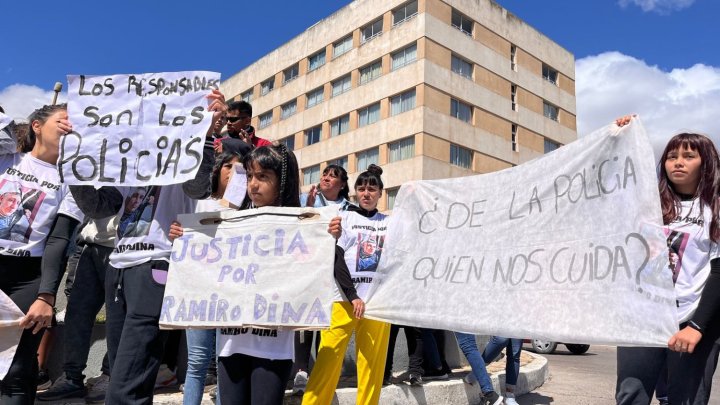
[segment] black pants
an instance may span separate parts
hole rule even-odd
[[[408,373],[423,375],[424,342],[419,328],[392,324],[391,327],[388,349],[385,366],[384,379],[389,379],[392,375],[393,361],[396,342],[400,327],[404,329],[407,344],[409,361],[408,368]]]
[[[109,265],[106,277],[106,299],[108,342],[108,350],[111,372],[110,384],[106,396],[106,404],[152,404],[154,385],[163,353],[163,335],[159,329],[159,319],[165,286],[160,276],[167,273],[168,262],[154,261],[119,270]]]
[[[617,347],[617,373],[616,396],[617,404],[627,405],[646,405],[650,403],[664,364],[667,364],[667,385],[669,403],[675,405],[705,405],[709,401],[711,381],[705,381],[707,362],[717,363],[717,351],[713,351],[714,339],[707,339],[703,338],[697,346],[692,354],[673,352],[665,348],[631,347]]]
[[[24,329],[21,338],[11,365],[6,375],[0,384],[0,405],[30,405],[34,403],[37,385],[38,366],[37,353],[44,330],[32,335],[31,329]],[[0,262],[0,288],[25,314],[37,298],[40,282],[40,258],[27,258],[1,257]]]
[[[292,368],[292,360],[272,360],[241,354],[234,354],[228,357],[218,357],[218,382],[220,402],[224,404],[273,405],[282,405],[284,396],[284,390]]]
[[[294,341],[294,365],[293,369],[295,373],[298,371],[303,370],[309,374],[309,366],[313,344],[313,336],[315,339],[315,344],[316,354],[320,341],[320,333],[317,331],[300,331],[295,332]]]
[[[78,247],[79,255],[75,272],[74,284],[69,297],[65,319],[65,360],[63,368],[68,379],[77,382],[82,383],[84,379],[83,370],[86,368],[92,332],[96,317],[105,301],[105,282],[109,256],[113,249],[95,244],[88,244]],[[103,360],[101,371],[106,374],[110,373],[107,353]],[[114,339],[119,341],[119,336]]]

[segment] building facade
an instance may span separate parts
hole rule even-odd
[[[259,136],[284,143],[296,152],[304,190],[317,183],[325,166],[332,163],[344,165],[352,180],[372,162],[383,167],[386,192],[380,203],[380,210],[391,209],[399,186],[409,180],[446,178],[501,170],[528,161],[576,139],[574,56],[491,0],[356,0],[225,81],[222,88],[227,96],[248,101],[253,105],[253,123]]]

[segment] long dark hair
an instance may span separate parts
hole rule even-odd
[[[331,164],[324,168],[322,175],[325,175],[331,172],[337,177],[341,179],[344,184],[338,194],[338,197],[341,197],[347,200],[349,199],[349,191],[350,191],[348,183],[349,178],[346,170],[341,166],[335,164]]]
[[[242,161],[242,156],[238,153],[226,151],[217,156],[213,168],[211,178],[211,191],[213,197],[223,197],[221,196],[216,196],[219,187],[219,183],[220,175],[223,166],[234,159],[237,159],[239,162]]]
[[[249,171],[253,163],[257,163],[262,169],[271,170],[276,174],[278,181],[278,206],[289,207],[300,207],[299,190],[299,174],[297,161],[293,152],[288,150],[283,144],[268,146],[264,146],[254,149],[243,158],[243,165],[246,171]],[[252,203],[247,193],[240,208],[241,209],[250,208]]]
[[[680,148],[686,148],[699,154],[701,161],[699,182],[693,196],[699,200],[701,213],[706,205],[711,208],[712,218],[709,235],[714,242],[720,241],[720,224],[718,216],[720,209],[720,204],[718,200],[718,194],[720,190],[720,168],[718,152],[713,143],[708,137],[693,133],[681,133],[670,139],[663,153],[658,166],[659,190],[664,224],[668,224],[675,220],[681,211],[681,198],[674,189],[665,169],[665,163],[669,153]]]
[[[37,136],[32,127],[33,121],[38,121],[42,124],[44,124],[50,116],[59,111],[67,110],[67,103],[51,105],[46,105],[34,111],[28,117],[28,130],[23,140],[22,151],[27,152],[33,149],[36,142]]]
[[[383,191],[383,183],[381,177],[383,170],[378,166],[372,163],[365,171],[359,175],[355,182],[354,188],[356,189],[360,186],[367,185],[380,187],[378,188]]]

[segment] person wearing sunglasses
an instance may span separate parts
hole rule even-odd
[[[255,133],[255,129],[250,125],[252,114],[252,106],[248,102],[242,101],[228,103],[228,111],[226,115],[227,125],[227,133],[230,138],[240,139],[254,147],[270,146],[271,142],[265,139],[257,137]]]

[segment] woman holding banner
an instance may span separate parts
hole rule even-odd
[[[345,251],[345,261],[352,275],[359,298],[343,297],[338,290],[332,311],[330,328],[321,332],[321,341],[316,363],[311,374],[303,400],[304,405],[314,404],[329,405],[332,401],[339,378],[346,349],[351,336],[355,331],[358,374],[358,386],[357,403],[366,405],[378,403],[381,391],[390,330],[388,323],[362,318],[364,310],[364,297],[370,286],[383,250],[388,218],[376,209],[383,190],[383,183],[381,179],[382,169],[373,164],[364,172],[359,175],[355,183],[355,189],[360,207],[351,207],[341,214],[343,231],[337,245]]]
[[[717,353],[712,350],[716,340],[720,335],[720,296],[717,292],[720,288],[720,223],[719,214],[720,158],[711,140],[703,135],[684,133],[673,137],[666,146],[659,163],[659,188],[663,218],[671,257],[670,268],[675,285],[680,329],[668,342],[668,348],[630,347],[619,347],[617,353],[617,374],[616,399],[618,404],[649,404],[663,366],[667,365],[668,398],[670,404],[708,404],[711,382],[703,377],[708,362],[717,363]],[[617,121],[619,125],[629,123],[629,116]]]
[[[108,336],[108,354],[112,376],[106,397],[106,404],[151,404],[155,380],[163,353],[163,338],[159,329],[159,320],[171,249],[171,243],[166,232],[175,218],[180,214],[195,212],[196,200],[206,198],[210,193],[210,174],[215,160],[213,142],[210,129],[206,135],[202,160],[195,178],[182,183],[163,186],[145,186],[141,198],[136,187],[103,187],[97,190],[92,186],[72,186],[71,190],[83,212],[91,218],[101,218],[126,212],[125,205],[136,207],[153,205],[147,221],[140,216],[136,216],[134,220],[148,222],[148,226],[139,231],[136,223],[129,223],[124,232],[119,232],[106,277],[106,303]],[[213,112],[211,125],[226,111],[224,96],[215,89],[207,98],[211,102],[207,110]]]
[[[0,206],[0,226],[7,236],[0,239],[0,289],[26,314],[20,324],[23,330],[17,350],[7,373],[0,384],[0,403],[9,405],[34,404],[38,370],[37,352],[44,330],[51,326],[56,294],[63,271],[61,265],[65,250],[75,228],[83,217],[67,187],[61,183],[56,165],[60,138],[72,130],[67,114],[65,104],[41,107],[28,117],[30,135],[36,140],[29,154],[19,153],[0,156],[0,193],[6,196]],[[22,228],[17,227],[18,222],[24,224]]]

